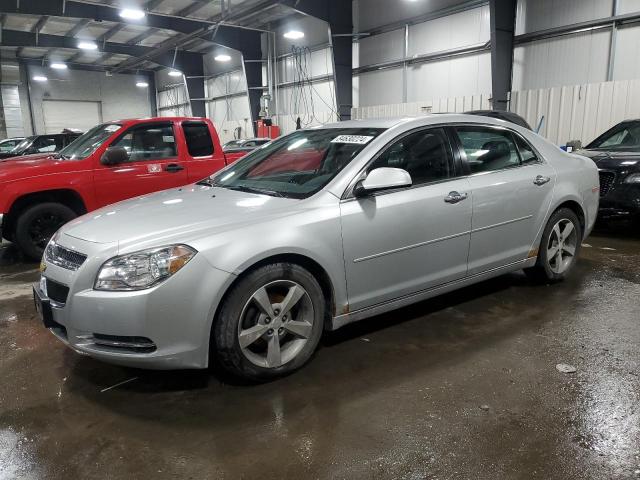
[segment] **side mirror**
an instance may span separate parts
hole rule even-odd
[[[379,191],[398,188],[412,186],[412,181],[411,176],[406,170],[398,168],[380,167],[369,172],[366,178],[358,182],[353,190],[356,197],[361,197]]]
[[[102,156],[100,162],[104,165],[114,165],[126,162],[129,158],[129,155],[126,150],[122,147],[108,147]]]

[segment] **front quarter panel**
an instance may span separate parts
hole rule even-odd
[[[300,201],[299,207],[287,214],[225,232],[196,239],[189,243],[206,257],[213,267],[239,276],[257,263],[270,257],[289,254],[302,255],[318,263],[328,275],[333,287],[336,310],[340,313],[347,308],[347,300],[341,237],[340,231],[339,200],[329,192],[322,192],[309,199]]]

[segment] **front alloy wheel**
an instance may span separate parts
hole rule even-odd
[[[314,315],[313,305],[308,293],[300,284],[289,280],[277,280],[261,287],[255,292],[244,306],[238,326],[238,341],[244,355],[249,361],[255,365],[266,368],[276,368],[293,360],[302,350],[308,341],[313,329]]]
[[[313,275],[304,268],[296,264],[284,263],[275,263],[260,267],[244,275],[225,297],[213,325],[211,340],[211,353],[220,367],[235,376],[250,380],[265,380],[285,375],[299,368],[310,359],[318,344],[323,330],[326,301],[321,287]]]

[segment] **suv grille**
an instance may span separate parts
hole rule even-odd
[[[615,175],[613,172],[605,171],[599,171],[600,187],[600,196],[603,197],[607,195],[613,186],[615,179]]]
[[[66,269],[76,271],[83,263],[87,257],[86,255],[79,253],[56,244],[52,240],[46,248],[45,253],[45,259],[49,262],[55,265]]]
[[[69,287],[48,278],[46,280],[47,290],[47,294],[48,298],[61,305],[65,305],[69,291]]]

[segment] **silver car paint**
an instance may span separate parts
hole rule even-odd
[[[208,363],[210,328],[220,301],[237,276],[258,262],[276,255],[294,254],[310,258],[323,268],[332,284],[334,305],[330,329],[487,278],[534,264],[535,258],[528,253],[536,248],[549,215],[564,201],[575,201],[585,210],[587,235],[593,226],[598,204],[598,175],[594,163],[583,157],[566,154],[536,134],[501,120],[465,115],[435,115],[411,119],[340,122],[327,128],[366,127],[388,128],[365,148],[324,190],[305,200],[286,199],[195,185],[165,191],[114,204],[76,219],[63,227],[57,240],[61,245],[87,254],[89,258],[76,273],[48,264],[45,275],[70,287],[69,300],[63,308],[54,308],[54,319],[68,329],[68,343],[77,350],[111,362],[148,368],[205,367]],[[448,180],[364,199],[353,199],[350,189],[377,152],[402,133],[424,126],[461,123],[493,125],[511,129],[525,137],[545,159],[544,163]],[[99,266],[111,256],[174,243],[185,243],[200,252],[182,270],[166,281],[150,289],[134,292],[99,292],[92,289]],[[149,354],[126,354],[104,351],[79,338],[88,333],[150,337],[158,344],[158,350]],[[452,189],[470,194],[465,201],[455,204],[444,204],[443,199]],[[543,187],[532,188],[534,178],[541,173],[554,179]],[[471,262],[468,272],[467,254]]]

